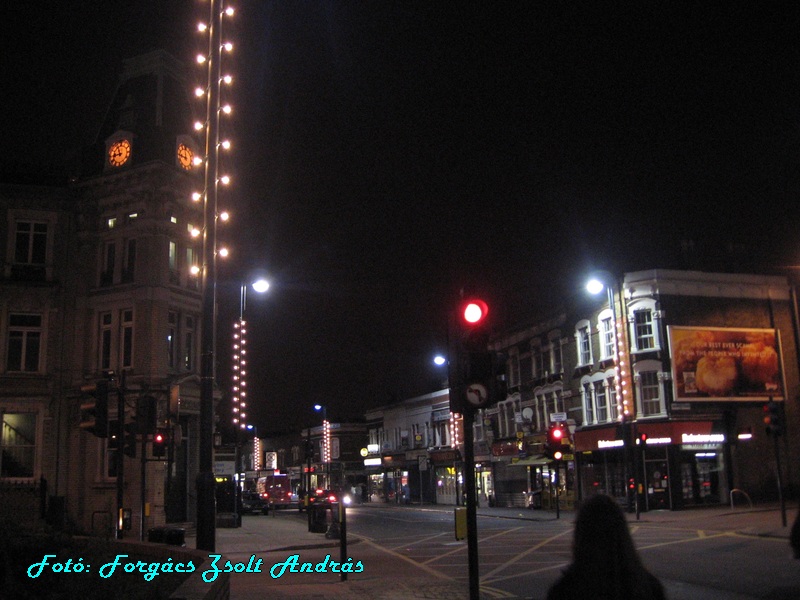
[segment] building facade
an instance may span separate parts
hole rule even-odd
[[[192,135],[192,110],[180,63],[159,50],[127,61],[96,143],[86,150],[80,174],[63,187],[3,186],[1,207],[6,228],[2,243],[3,263],[0,324],[2,338],[0,409],[3,416],[1,489],[8,498],[20,498],[20,490],[37,488],[42,499],[40,516],[50,511],[53,520],[72,523],[81,530],[107,534],[116,528],[118,516],[118,470],[123,468],[122,505],[131,512],[134,529],[194,519],[194,475],[197,471],[198,357],[201,302],[198,283],[192,268],[199,265],[202,206],[191,198],[203,182],[194,159],[199,147]],[[108,387],[108,434],[101,438],[80,428],[88,398],[86,390],[102,381]],[[121,454],[124,447],[116,425],[121,422],[136,430],[135,457]],[[149,440],[156,426],[167,435],[169,452],[153,458]]]
[[[509,397],[487,412],[498,441],[515,445],[519,453],[510,452],[504,457],[497,447],[494,467],[496,488],[519,498],[532,490],[550,496],[553,482],[558,480],[560,496],[566,504],[598,492],[608,493],[639,509],[679,509],[698,505],[727,503],[741,496],[757,500],[778,498],[778,481],[791,493],[797,489],[797,476],[789,471],[778,474],[775,447],[791,463],[798,451],[796,424],[798,412],[797,316],[792,287],[785,277],[656,270],[624,274],[606,300],[580,302],[553,319],[512,332],[497,341],[495,347],[508,353]],[[554,464],[541,455],[546,431],[555,422],[566,422],[573,442],[558,466],[560,477],[553,476]],[[779,403],[788,431],[776,441],[767,435],[763,421],[764,405],[771,400]]]

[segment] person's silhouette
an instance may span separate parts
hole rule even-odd
[[[665,600],[662,584],[642,564],[634,545],[625,517],[615,500],[605,495],[595,495],[583,504],[576,518],[573,545],[573,560],[561,577],[549,590],[546,600],[571,600],[575,599],[610,600]]]

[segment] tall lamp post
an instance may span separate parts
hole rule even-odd
[[[233,342],[233,371],[232,400],[233,422],[236,427],[236,446],[235,461],[236,467],[235,510],[238,511],[239,503],[242,487],[239,475],[244,468],[240,463],[243,455],[241,451],[243,430],[255,427],[246,423],[247,397],[247,324],[244,318],[246,307],[248,285],[240,284],[240,309],[238,321],[234,325]],[[260,278],[249,285],[255,292],[264,293],[269,290],[269,282],[262,278]]]
[[[209,50],[207,58],[208,64],[207,106],[205,129],[204,218],[203,241],[203,264],[201,284],[202,303],[199,447],[199,466],[196,484],[197,492],[197,549],[213,552],[215,548],[216,525],[215,484],[213,469],[213,440],[214,334],[216,311],[216,238],[219,127],[222,0],[210,0],[210,19],[208,25]]]
[[[632,456],[633,452],[632,421],[633,415],[629,384],[629,366],[627,349],[625,339],[624,324],[620,324],[616,307],[615,292],[616,283],[614,278],[610,273],[601,272],[587,282],[586,288],[589,293],[596,295],[600,293],[605,289],[607,293],[607,299],[612,315],[611,334],[613,342],[614,362],[614,379],[618,418],[622,427],[624,450],[624,460],[626,475],[626,481],[625,486],[628,511],[632,511],[639,504],[635,502],[636,489],[631,490],[627,482],[633,475],[635,480]],[[620,291],[620,304],[622,305],[622,295]]]
[[[317,412],[322,412],[323,419],[322,426],[322,443],[321,447],[322,451],[322,460],[325,465],[326,479],[326,488],[330,489],[331,485],[331,480],[330,463],[331,459],[330,436],[330,424],[327,418],[327,414],[326,407],[317,403],[314,407]]]

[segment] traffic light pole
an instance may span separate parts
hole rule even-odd
[[[463,420],[464,440],[464,487],[466,498],[467,541],[469,589],[470,600],[479,600],[480,596],[478,545],[476,503],[475,471],[473,426],[474,422],[474,409],[467,406],[462,415]],[[466,393],[462,388],[461,393]]]

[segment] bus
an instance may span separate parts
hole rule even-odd
[[[292,489],[290,477],[285,473],[280,473],[276,471],[273,475],[258,477],[256,490],[258,494],[268,502],[271,508],[288,508],[293,506],[297,506],[298,500]]]

